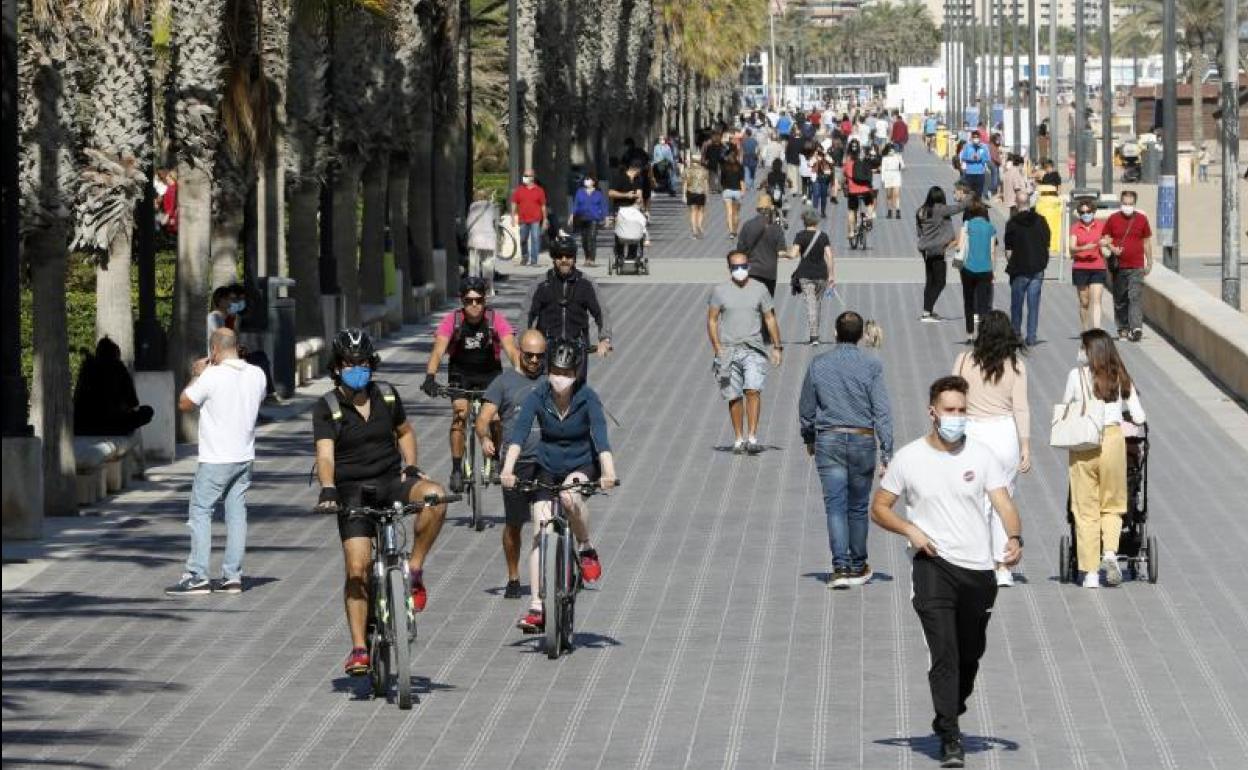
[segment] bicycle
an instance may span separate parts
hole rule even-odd
[[[443,386],[438,390],[439,395],[453,400],[464,399],[469,401],[468,421],[465,426],[467,446],[462,462],[462,471],[464,479],[464,489],[463,496],[468,500],[471,513],[471,527],[476,531],[484,531],[485,523],[480,492],[477,488],[477,467],[481,468],[481,487],[487,487],[491,482],[493,458],[484,458],[478,463],[478,447],[475,425],[483,403],[484,391],[464,389],[452,386]]]
[[[519,252],[519,240],[517,234],[506,223],[509,216],[503,216],[497,221],[495,226],[496,242],[497,246],[495,255],[498,260],[507,261],[513,260]]]
[[[370,681],[374,697],[383,697],[389,692],[391,675],[396,678],[397,704],[401,710],[410,710],[413,698],[411,689],[410,646],[416,635],[415,612],[412,602],[407,561],[406,527],[399,526],[403,520],[425,508],[455,501],[461,496],[428,494],[421,501],[405,503],[395,502],[389,507],[375,507],[375,490],[365,486],[362,497],[366,504],[347,510],[347,516],[369,518],[376,524],[373,539],[373,560],[370,571],[370,598],[366,637],[371,662]]]
[[[544,617],[544,645],[548,659],[557,659],[564,651],[573,652],[573,632],[576,595],[583,586],[579,557],[574,548],[569,519],[563,509],[560,493],[574,490],[587,497],[604,492],[595,482],[575,482],[559,485],[551,485],[535,480],[515,484],[518,491],[529,493],[542,489],[554,494],[551,504],[551,516],[542,529],[539,542],[540,588]],[[621,482],[617,478],[614,485],[619,486]]]
[[[865,250],[867,247],[867,234],[871,228],[871,221],[866,212],[860,211],[855,217],[855,226],[853,230],[849,235],[849,246],[851,250],[856,249]]]

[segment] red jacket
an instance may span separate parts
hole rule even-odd
[[[908,140],[908,127],[903,119],[897,119],[892,125],[890,138],[893,144],[904,145]]]

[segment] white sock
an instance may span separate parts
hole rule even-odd
[[[756,436],[752,435],[750,436],[749,437],[749,442],[752,443],[757,443],[757,441]]]
[[[1106,550],[1103,554],[1103,561],[1116,560],[1116,552]]]

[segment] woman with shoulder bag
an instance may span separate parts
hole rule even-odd
[[[1074,514],[1078,570],[1084,573],[1083,588],[1097,588],[1101,585],[1098,569],[1104,570],[1106,584],[1117,586],[1122,578],[1116,554],[1128,500],[1126,444],[1123,431],[1124,421],[1142,425],[1147,421],[1135,387],[1110,335],[1100,328],[1082,332],[1077,366],[1068,374],[1063,403],[1093,402],[1091,412],[1101,415],[1102,430],[1100,444],[1091,448],[1069,450],[1068,467],[1072,510]]]
[[[944,320],[935,313],[935,305],[946,284],[947,267],[945,260],[946,252],[957,238],[951,217],[960,213],[965,209],[966,203],[960,199],[952,204],[947,204],[944,190],[936,185],[929,189],[925,202],[916,213],[917,245],[925,266],[925,284],[923,294],[923,310],[920,321],[930,323]]]
[[[835,286],[834,257],[830,239],[819,227],[820,215],[813,209],[806,209],[802,214],[804,229],[796,235],[788,256],[801,259],[793,275],[793,293],[801,293],[806,306],[809,342],[813,347],[820,344],[821,301],[825,293]]]

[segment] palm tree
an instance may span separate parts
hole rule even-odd
[[[130,265],[136,206],[143,194],[151,164],[152,134],[146,101],[151,67],[151,36],[143,0],[119,5],[113,0],[93,0],[83,6],[89,37],[85,48],[93,73],[89,103],[95,107],[88,124],[78,194],[74,248],[96,254],[96,337],[109,336],[119,345],[125,362],[133,362],[134,348]]]
[[[395,13],[395,61],[398,68],[398,101],[404,107],[396,117],[396,133],[400,135],[401,147],[391,168],[391,206],[406,209],[392,216],[392,234],[396,242],[401,241],[411,248],[406,265],[413,285],[432,282],[432,175],[430,95],[432,89],[431,68],[429,61],[432,37],[431,7],[422,0],[401,0]],[[407,171],[405,190],[403,183],[394,178]]]
[[[19,12],[19,128],[20,132],[19,187],[23,251],[31,282],[33,313],[33,370],[30,420],[42,442],[45,513],[66,516],[75,510],[75,462],[72,443],[72,410],[65,288],[67,257],[72,223],[73,195],[78,183],[73,151],[78,142],[74,118],[75,76],[71,42],[77,33],[75,11],[43,3],[23,2]]]

